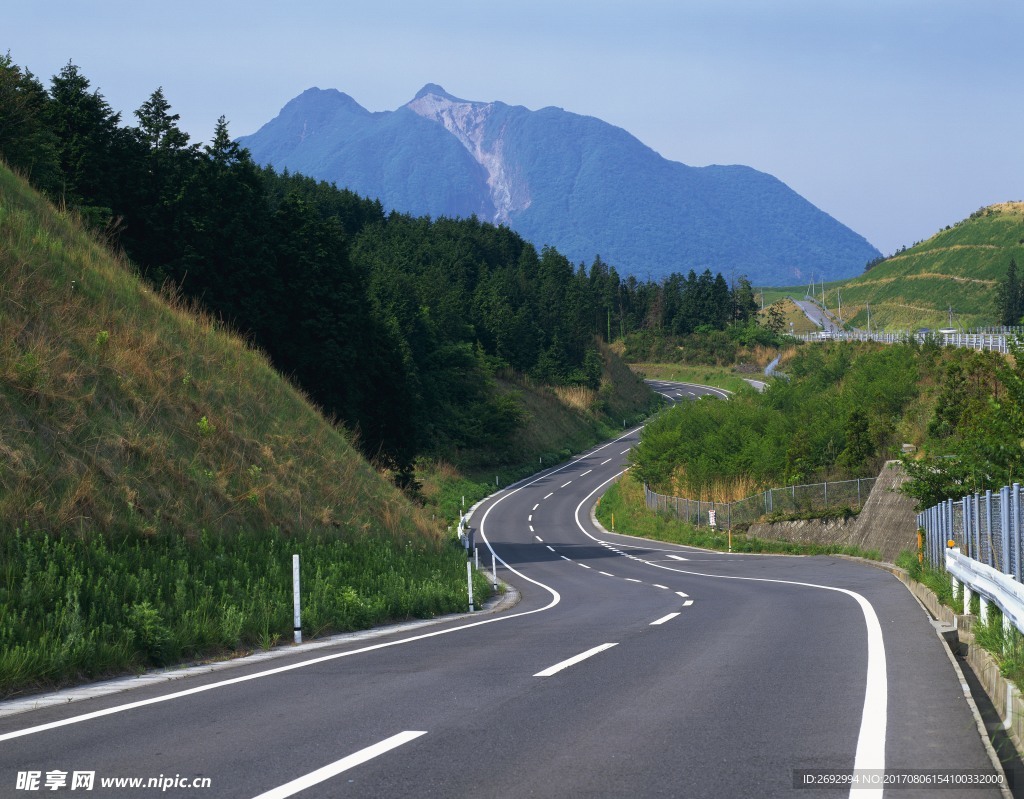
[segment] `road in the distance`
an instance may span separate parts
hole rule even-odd
[[[630,434],[490,498],[472,516],[478,535],[499,557],[499,576],[521,591],[520,604],[503,614],[479,614],[416,631],[317,651],[14,717],[0,721],[0,796],[31,796],[16,786],[20,774],[95,773],[93,796],[145,795],[250,797],[477,796],[788,796],[849,796],[848,789],[793,790],[793,770],[912,769],[992,769],[952,666],[919,605],[888,573],[841,559],[723,555],[605,534],[590,522],[590,505],[622,468],[639,431]],[[100,787],[99,777],[157,777],[211,780],[211,787],[137,791]],[[671,396],[703,393],[699,387],[661,384],[658,389]],[[945,790],[940,796],[997,796],[993,791]],[[895,797],[932,796],[935,790],[900,790]]]

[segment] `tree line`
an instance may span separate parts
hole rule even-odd
[[[160,87],[125,121],[70,61],[46,86],[7,54],[0,62],[0,156],[60,206],[73,209],[87,225],[125,255],[154,286],[168,288],[198,302],[260,347],[322,410],[354,431],[364,452],[408,481],[415,458],[495,444],[513,434],[522,417],[517,406],[490,389],[493,374],[506,368],[549,384],[598,386],[602,373],[597,338],[612,340],[643,329],[674,336],[750,323],[756,314],[753,289],[742,276],[733,286],[707,269],[673,274],[661,283],[624,277],[597,256],[590,266],[572,263],[551,246],[539,250],[509,229],[472,219],[422,218],[385,210],[380,202],[301,175],[260,167],[232,138],[222,116],[209,144],[192,143]]]

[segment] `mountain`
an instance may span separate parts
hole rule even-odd
[[[1024,202],[1006,202],[981,208],[969,217],[882,261],[860,276],[828,288],[828,307],[836,306],[835,288],[841,292],[844,320],[860,328],[867,328],[867,307],[870,303],[872,329],[906,329],[919,327],[940,328],[950,325],[950,310],[954,316],[952,323],[966,328],[997,324],[995,302],[997,284],[1005,278],[1011,259],[1024,266]]]
[[[745,166],[694,167],[667,160],[622,129],[597,119],[550,107],[535,111],[498,102],[485,103],[458,99],[432,83],[396,111],[370,113],[342,91],[311,88],[287,103],[276,118],[240,141],[258,162],[328,181],[380,200],[386,208],[416,215],[476,217],[510,227],[538,246],[552,245],[575,262],[590,262],[598,255],[622,272],[642,279],[707,268],[729,275],[747,274],[755,284],[789,285],[813,274],[834,280],[859,273],[879,252],[862,237],[817,208],[774,177]]]

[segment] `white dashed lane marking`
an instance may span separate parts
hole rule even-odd
[[[673,612],[657,620],[650,623],[650,626],[660,625],[665,623],[675,618],[681,614],[678,612]]]

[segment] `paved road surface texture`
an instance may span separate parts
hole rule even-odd
[[[0,719],[0,798],[40,795],[211,797],[676,797],[877,797],[882,791],[835,787],[835,780],[908,770],[937,769],[995,773],[952,665],[921,607],[895,578],[881,570],[838,558],[728,555],[607,534],[591,522],[590,507],[622,469],[639,431],[635,431],[489,498],[471,516],[484,565],[496,553],[499,578],[517,588],[521,598],[510,610],[455,618],[430,626],[325,648]],[[891,797],[999,797],[999,789],[932,789],[886,789]],[[162,779],[166,789],[103,787],[101,779]],[[674,398],[706,393],[700,387],[660,384],[656,388]],[[824,785],[794,789],[802,769]]]

